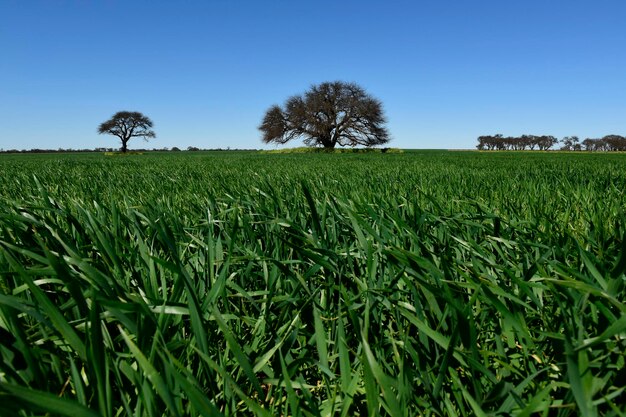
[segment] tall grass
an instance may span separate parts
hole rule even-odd
[[[147,155],[119,159],[90,156],[23,156],[0,159],[0,366],[0,416],[185,416],[189,415],[314,416],[624,415],[626,377],[625,218],[626,159],[622,155],[407,153],[402,154],[290,155],[235,154]]]

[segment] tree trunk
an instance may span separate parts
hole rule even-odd
[[[324,138],[318,138],[318,142],[317,143],[322,145],[324,149],[332,149],[335,147],[336,143],[336,142],[330,139]]]
[[[324,132],[324,133],[316,137],[316,143],[317,145],[321,145],[325,149],[333,149],[335,146],[337,141],[333,138],[332,132]]]
[[[126,153],[127,151],[127,145],[128,139],[124,140],[123,138],[122,140],[122,144],[121,151],[122,153]]]

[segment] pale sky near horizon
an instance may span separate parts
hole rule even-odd
[[[97,126],[119,110],[141,111],[154,121],[157,137],[148,143],[135,139],[128,147],[274,148],[262,144],[257,128],[267,107],[283,103],[290,95],[303,93],[311,84],[336,80],[355,82],[383,102],[393,140],[389,147],[474,149],[477,136],[485,134],[599,137],[609,134],[626,135],[626,4],[623,0],[433,1],[354,1],[100,0],[0,0],[0,149],[119,147],[116,137],[96,134]]]

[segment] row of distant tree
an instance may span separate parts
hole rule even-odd
[[[626,151],[626,137],[618,135],[608,135],[601,138],[587,138],[581,141],[578,136],[567,136],[560,140],[552,136],[523,135],[518,137],[505,136],[498,134],[493,136],[487,135],[478,137],[477,150],[549,150],[561,143],[560,150],[567,151]]]
[[[119,151],[119,148],[108,148],[98,147],[100,148],[88,149],[75,149],[71,148],[47,149],[39,149],[39,148],[23,150],[13,149],[5,150],[0,148],[0,153],[83,153],[96,152],[100,153],[105,152],[115,152]],[[139,152],[143,153],[148,152],[171,152],[188,151],[192,152],[199,151],[225,151],[230,150],[230,148],[222,149],[223,148],[211,149],[204,149],[192,146],[189,146],[184,150],[177,147],[168,148],[166,147],[162,148],[142,149],[133,149],[133,152]]]

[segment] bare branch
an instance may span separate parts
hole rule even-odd
[[[386,122],[380,101],[368,95],[362,88],[355,84],[336,81],[314,85],[302,96],[293,96],[286,101],[283,108],[275,105],[268,109],[259,128],[263,134],[262,142],[283,144],[293,139],[302,138],[304,143],[309,146],[320,146],[332,148],[338,144],[342,146],[370,146],[387,143],[390,139],[389,134],[384,126]]]

